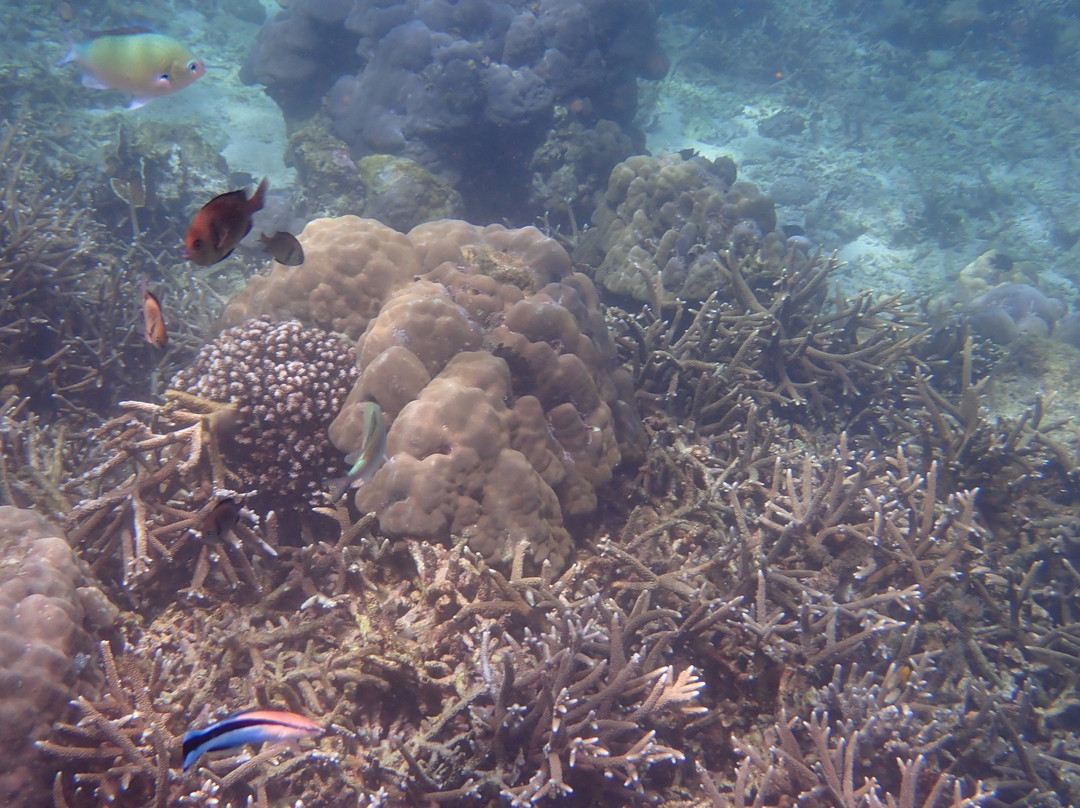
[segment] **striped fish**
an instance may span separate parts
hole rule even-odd
[[[186,732],[183,742],[183,768],[186,772],[204,753],[215,750],[226,749],[249,744],[298,740],[305,737],[316,737],[324,733],[323,728],[309,718],[290,712],[267,710],[251,710],[229,716],[202,729]]]
[[[380,405],[374,402],[369,401],[359,404],[361,428],[361,444],[359,448],[347,454],[344,462],[352,465],[345,476],[325,481],[331,502],[336,502],[351,488],[359,488],[371,479],[386,459],[385,451],[388,433],[388,425]]]

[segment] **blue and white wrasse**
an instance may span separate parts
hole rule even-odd
[[[324,730],[319,724],[304,716],[289,712],[268,710],[251,710],[229,716],[202,729],[186,732],[183,742],[183,768],[186,772],[206,752],[257,743],[291,741],[306,737],[316,737],[323,734]]]

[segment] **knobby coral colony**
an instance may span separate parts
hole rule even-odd
[[[450,546],[380,537],[373,514],[355,519],[345,504],[315,509],[321,519],[290,535],[245,509],[228,535],[207,541],[204,519],[224,499],[245,500],[226,445],[236,406],[177,391],[162,406],[129,402],[104,429],[108,459],[85,477],[103,481],[103,492],[72,510],[68,535],[102,578],[144,615],[126,618],[120,637],[99,647],[103,683],[88,686],[40,746],[59,769],[52,798],[58,806],[250,804],[342,805],[679,803],[705,806],[1066,805],[1080,797],[1075,683],[1080,662],[1075,449],[1056,442],[1038,407],[1018,419],[991,421],[979,410],[978,347],[958,332],[931,333],[898,299],[822,297],[833,259],[792,254],[767,285],[752,282],[762,268],[753,256],[721,255],[726,287],[697,306],[677,302],[637,315],[612,310],[609,321],[656,433],[638,477],[616,475],[595,532],[564,569],[530,563],[528,544],[518,541],[507,566],[490,565],[459,541]],[[184,730],[254,705],[315,717],[329,732],[292,754],[277,747],[211,756],[181,778],[180,747]],[[174,602],[180,574],[195,600]]]

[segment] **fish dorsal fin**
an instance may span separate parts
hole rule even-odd
[[[265,198],[268,191],[268,178],[264,177],[257,186],[251,197],[247,200],[250,213],[263,209],[265,202]]]
[[[153,28],[143,25],[137,25],[99,31],[89,31],[84,34],[91,39],[96,39],[104,37],[114,37],[131,36],[145,34],[156,34],[157,32]]]

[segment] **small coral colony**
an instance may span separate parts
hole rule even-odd
[[[578,4],[549,0],[538,3],[290,3],[259,36],[294,50],[358,33],[367,66],[323,85],[337,137],[306,127],[289,138],[302,183],[335,196],[336,215],[312,219],[298,237],[283,226],[258,227],[269,184],[202,195],[187,229],[164,227],[194,275],[227,259],[253,230],[272,267],[247,279],[197,341],[185,324],[193,299],[171,302],[137,277],[145,344],[69,329],[46,356],[30,356],[31,328],[57,320],[33,290],[47,277],[81,300],[85,251],[69,234],[94,227],[70,196],[40,183],[46,165],[10,122],[1,146],[1,332],[12,339],[0,405],[0,633],[0,796],[8,806],[676,805],[681,806],[1060,806],[1080,801],[1077,441],[1054,402],[1035,395],[1019,413],[991,418],[982,402],[1011,349],[1050,364],[1049,331],[1064,320],[1064,305],[1041,294],[996,250],[966,267],[954,293],[921,304],[867,291],[848,297],[831,287],[836,264],[804,232],[779,226],[776,208],[724,158],[636,154],[629,126],[637,77],[660,78],[668,70],[648,2]],[[520,135],[538,124],[531,184],[508,172],[522,206],[572,187],[555,222],[516,228],[451,219],[455,209],[488,210],[459,150],[423,137],[477,124]],[[191,86],[207,68],[182,42],[136,27],[69,43],[86,86],[128,93],[131,110]],[[92,403],[139,351],[158,362],[186,346],[188,363],[140,399]],[[152,151],[122,129],[113,191],[134,211],[151,210]],[[287,105],[303,103],[303,84],[275,85],[262,47],[250,63]],[[111,288],[101,280],[96,317],[108,320]],[[438,178],[419,167],[450,156],[451,169]],[[465,91],[488,96],[470,122]],[[35,414],[40,389],[54,406],[47,418]],[[356,213],[340,207],[357,187]]]

